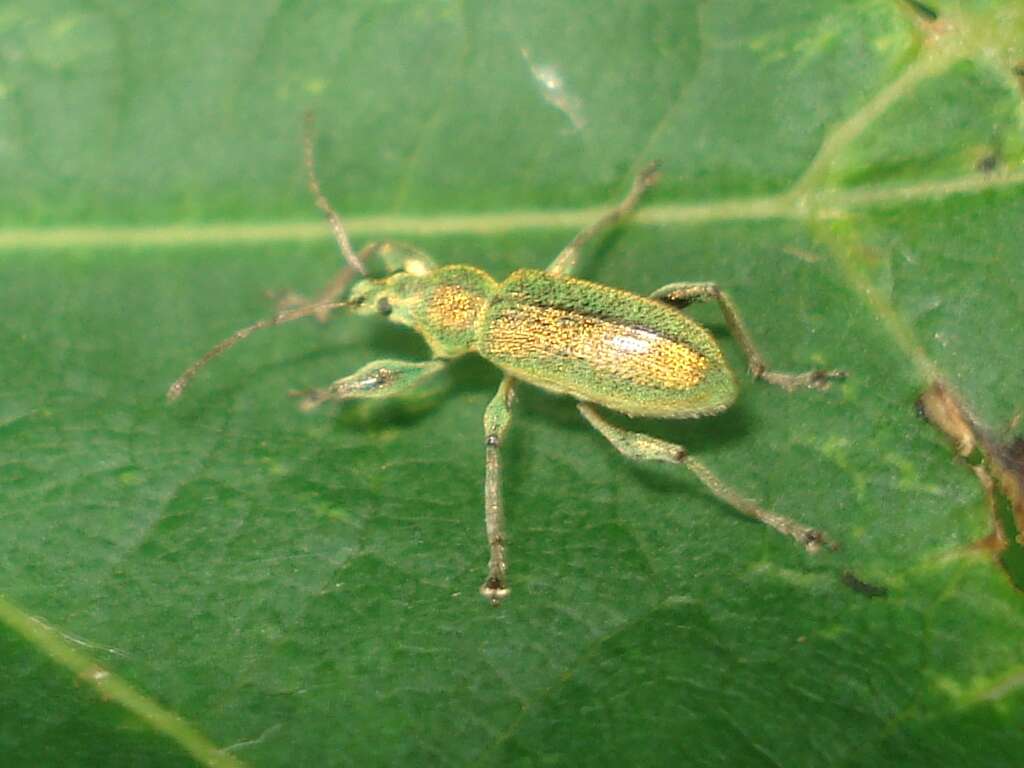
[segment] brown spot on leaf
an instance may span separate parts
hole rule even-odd
[[[993,472],[999,484],[1010,503],[1014,521],[1018,532],[1016,539],[1016,544],[1024,546],[1024,441],[1019,437],[1007,445],[997,445],[998,455],[992,463]]]
[[[971,470],[984,490],[992,522],[992,532],[975,543],[973,548],[993,555],[1003,567],[1013,584],[1019,589],[1024,590],[1024,573],[1008,564],[1011,559],[1019,559],[1021,547],[1024,543],[1024,489],[1024,439],[1018,437],[1005,444],[979,424],[957,396],[942,382],[934,381],[915,403],[918,413],[949,438],[957,455]],[[1018,533],[1014,542],[1007,535],[1000,509],[1001,498],[1005,498]],[[975,463],[968,459],[977,450],[980,455],[980,463]]]
[[[853,591],[870,598],[882,598],[888,596],[888,589],[882,586],[876,585],[862,580],[850,570],[845,570],[841,575],[841,579],[842,583]]]
[[[973,420],[963,407],[942,383],[934,382],[916,401],[917,414],[931,423],[952,440],[958,454],[963,457],[970,455],[975,447]]]
[[[996,497],[995,484],[990,474],[984,466],[975,465],[971,467],[985,493],[987,504],[993,524],[992,532],[975,543],[972,548],[997,556],[1007,548],[1006,534],[998,514],[998,502]]]

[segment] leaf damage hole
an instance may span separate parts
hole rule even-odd
[[[992,532],[973,544],[973,548],[989,553],[1001,566],[1013,585],[1024,592],[1024,439],[1018,436],[1005,443],[978,423],[956,395],[941,381],[935,380],[918,399],[915,405],[919,416],[934,426],[952,442],[957,459],[973,472],[984,492],[991,518]],[[1016,417],[1010,427],[1016,429],[1020,420]]]

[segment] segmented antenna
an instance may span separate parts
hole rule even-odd
[[[217,344],[185,370],[167,390],[166,397],[168,401],[172,402],[179,398],[185,389],[203,367],[212,360],[219,356],[258,330],[283,324],[321,312],[351,306],[352,302],[345,301],[341,302],[322,302],[310,304],[296,309],[283,311],[271,318],[263,320],[238,330]]]
[[[366,275],[366,269],[355,253],[339,216],[334,210],[322,192],[320,185],[315,172],[314,159],[315,117],[312,112],[306,112],[305,117],[305,126],[303,143],[305,164],[308,177],[308,185],[317,206],[325,215],[340,249],[346,260],[359,274]]]

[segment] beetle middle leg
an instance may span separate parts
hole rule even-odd
[[[309,411],[330,400],[339,400],[391,397],[410,393],[420,388],[428,378],[442,370],[446,364],[443,360],[417,362],[383,359],[369,363],[350,375],[337,380],[326,388],[290,392],[292,396],[301,397],[300,408],[305,411]]]
[[[651,163],[637,175],[628,194],[617,206],[590,225],[579,232],[574,238],[559,254],[547,269],[549,273],[557,275],[567,275],[572,273],[576,266],[581,248],[593,238],[616,224],[632,212],[645,192],[658,181],[657,163]]]
[[[485,443],[485,519],[490,555],[487,578],[480,589],[481,593],[496,607],[509,593],[506,579],[507,563],[505,544],[504,510],[501,491],[501,467],[500,450],[511,419],[511,411],[515,395],[515,380],[507,375],[502,381],[498,390],[486,409],[484,417]]]
[[[798,542],[812,553],[824,546],[836,548],[822,532],[767,510],[746,498],[723,482],[705,465],[692,457],[684,447],[643,433],[628,431],[612,424],[599,415],[592,406],[580,402],[578,409],[585,419],[611,443],[622,455],[634,460],[660,461],[680,465],[688,469],[719,499],[743,514],[755,519]]]
[[[754,343],[732,299],[715,282],[671,283],[651,293],[652,298],[684,306],[696,301],[713,300],[717,302],[732,334],[740,344],[748,361],[749,372],[756,379],[761,379],[789,391],[802,387],[827,389],[833,379],[844,379],[847,374],[841,370],[813,370],[795,374],[785,373],[770,370]]]

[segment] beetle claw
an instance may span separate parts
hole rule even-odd
[[[833,380],[842,380],[846,379],[848,375],[846,371],[840,370],[815,370],[812,375],[809,386],[822,390],[828,389]]]
[[[829,539],[824,532],[817,529],[808,529],[802,533],[800,538],[806,550],[810,553],[815,553],[824,548],[835,551],[839,548],[838,544]]]
[[[510,591],[505,582],[497,577],[492,576],[488,578],[480,588],[480,593],[489,600],[492,606],[498,607],[503,599],[509,595]]]
[[[647,189],[656,184],[660,178],[660,161],[652,161],[641,170],[637,177],[637,185],[644,189]]]

